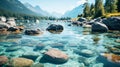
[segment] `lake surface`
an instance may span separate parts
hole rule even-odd
[[[27,24],[29,23],[24,24],[26,27],[26,29],[33,29],[40,28],[43,33],[43,34],[36,36],[29,36],[24,34],[10,35],[0,36],[0,55],[5,55],[11,58],[18,57],[22,55],[24,53],[35,53],[40,55],[40,58],[43,54],[41,53],[43,52],[47,49],[54,48],[56,48],[66,53],[69,57],[69,59],[67,63],[59,65],[48,63],[44,63],[44,67],[115,67],[116,64],[109,64],[109,61],[107,61],[101,62],[102,58],[98,58],[101,53],[108,52],[107,48],[105,47],[108,46],[119,45],[120,43],[115,42],[115,40],[118,38],[110,38],[105,35],[108,33],[100,34],[92,34],[84,35],[83,30],[83,28],[79,26],[69,26],[67,25],[71,23],[70,22],[66,22],[58,21],[60,22],[48,21],[40,21],[40,23],[35,23]],[[62,32],[59,34],[54,34],[47,31],[46,32],[46,28],[51,24],[61,24],[64,28],[63,32]],[[45,48],[41,50],[34,50],[36,45],[38,45],[41,44],[45,46]],[[12,51],[13,47],[15,47],[16,50]],[[39,57],[35,62],[37,63],[39,59]],[[84,51],[83,52],[83,53],[80,52]],[[9,49],[10,47],[11,49]],[[12,50],[10,51],[8,50]],[[96,40],[97,39],[99,40]],[[112,65],[114,66],[111,66]]]

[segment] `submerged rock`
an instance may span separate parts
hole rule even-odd
[[[120,56],[118,55],[106,53],[104,53],[100,54],[97,58],[97,61],[104,63],[104,67],[120,67],[120,62],[119,62],[120,60]]]
[[[63,49],[64,47],[65,46],[61,43],[55,43],[51,44],[51,47],[56,48]]]
[[[36,45],[34,49],[34,51],[41,50],[45,48],[45,45],[43,44],[38,44],[40,45]]]
[[[117,47],[117,45],[113,47],[107,47],[108,51],[110,51],[110,53],[118,54],[119,56],[120,52],[120,48]]]
[[[19,50],[21,47],[19,46],[9,46],[11,47],[6,47],[8,48],[4,51],[8,52],[11,52]]]
[[[84,49],[82,50],[76,50],[74,51],[75,53],[85,57],[91,57],[95,55],[95,53],[91,50]]]
[[[45,63],[49,62],[48,63],[58,64],[62,64],[67,62],[69,58],[68,55],[67,55],[61,51],[59,50],[53,49],[51,49],[46,52],[45,53],[43,57],[41,58],[40,62]]]
[[[9,62],[9,66],[16,67],[31,67],[32,66],[34,62],[32,60],[24,58],[12,58]]]
[[[28,35],[38,35],[43,33],[38,29],[36,30],[25,30],[25,34]]]
[[[0,56],[0,65],[3,65],[7,63],[8,62],[8,58],[5,56]]]
[[[39,54],[39,53],[34,52],[36,53],[32,52],[27,52],[23,54],[22,55],[21,57],[33,60],[34,61],[38,58]]]

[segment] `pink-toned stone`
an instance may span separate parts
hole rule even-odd
[[[15,67],[31,67],[32,66],[34,62],[32,60],[24,58],[12,58],[9,63],[10,66]]]
[[[6,64],[8,62],[8,58],[5,56],[0,56],[0,65]]]
[[[43,61],[55,64],[62,64],[68,61],[69,58],[68,55],[67,55],[61,51],[56,49],[51,49],[47,51],[42,58],[42,60],[45,60]]]
[[[101,54],[101,55],[107,58],[107,60],[111,61],[115,63],[120,63],[120,56],[115,54],[110,54],[105,53]]]

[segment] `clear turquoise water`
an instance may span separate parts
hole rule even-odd
[[[69,58],[70,58],[68,62],[64,64],[58,65],[47,63],[44,64],[44,67],[113,67],[108,65],[109,66],[104,66],[105,63],[98,61],[97,57],[98,57],[100,53],[107,52],[107,50],[104,45],[110,45],[112,46],[116,44],[117,45],[119,45],[120,44],[113,41],[116,39],[112,38],[105,37],[106,33],[102,34],[92,34],[84,35],[82,31],[83,31],[83,28],[79,26],[68,26],[69,22],[62,22],[46,21],[42,21],[39,23],[27,24],[29,23],[24,24],[26,27],[26,29],[33,29],[40,28],[43,32],[43,34],[36,36],[30,36],[22,34],[14,35],[10,35],[0,36],[0,55],[5,55],[9,57],[18,57],[22,55],[24,53],[35,53],[40,55],[40,57],[42,56],[42,52],[46,51],[45,50],[45,49],[56,48],[60,50],[61,50],[67,54],[68,54]],[[62,33],[58,34],[53,34],[47,31],[46,32],[46,28],[50,25],[48,23],[60,24],[64,26],[64,29]],[[38,45],[40,44],[42,44],[46,47],[42,50],[36,51],[33,50],[37,44]],[[18,46],[19,50],[14,51],[10,52],[6,52],[6,48],[7,49],[12,46]],[[87,54],[78,54],[79,51],[83,51],[81,50],[88,50],[87,52],[91,53],[89,57]],[[93,40],[95,36],[96,37],[100,39],[98,42],[94,42]],[[39,58],[36,60],[36,64],[38,62]],[[18,37],[15,37],[16,36]]]

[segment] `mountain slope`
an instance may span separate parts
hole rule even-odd
[[[38,6],[33,7],[32,5],[28,3],[24,3],[25,6],[30,10],[36,13],[41,14],[44,16],[48,16],[49,14],[49,13],[43,10]]]
[[[0,0],[0,9],[6,10],[13,13],[18,13],[32,15],[37,15],[37,14],[25,7],[20,1],[16,0]]]
[[[84,4],[80,5],[79,6],[75,8],[70,11],[66,12],[62,17],[67,17],[76,18],[78,15],[83,13],[84,5]]]
[[[24,3],[25,6],[32,11],[36,13],[41,14],[44,16],[48,16],[51,17],[49,16],[56,17],[61,17],[61,14],[55,12],[49,13],[46,11],[45,11],[38,6],[33,7],[32,5],[28,3]]]

